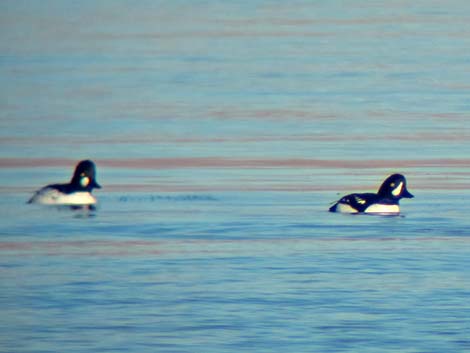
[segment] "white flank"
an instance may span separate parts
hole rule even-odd
[[[364,212],[366,213],[385,214],[399,214],[400,212],[399,206],[397,205],[374,204],[373,204],[367,208]]]
[[[89,205],[96,204],[97,201],[95,197],[88,192],[76,192],[69,194],[65,194],[61,193],[55,189],[51,188],[45,188],[38,191],[32,198],[29,202],[47,205]]]
[[[358,213],[358,211],[352,207],[350,205],[339,202],[337,205],[336,210],[336,212],[345,213]]]

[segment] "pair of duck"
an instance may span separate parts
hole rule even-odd
[[[407,189],[406,180],[404,176],[400,174],[393,174],[386,179],[382,184],[377,193],[357,193],[346,195],[329,208],[329,212],[352,213],[383,214],[399,214],[400,211],[399,204],[400,199],[414,197]],[[94,206],[97,202],[96,198],[92,194],[92,189],[101,187],[96,180],[96,171],[95,164],[89,160],[85,160],[78,163],[70,183],[48,185],[38,190],[28,202],[51,205],[60,205],[76,207],[82,206],[87,207]]]

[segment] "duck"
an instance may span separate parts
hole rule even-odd
[[[78,207],[92,207],[97,204],[97,200],[92,194],[92,190],[96,188],[99,189],[101,187],[96,180],[96,168],[94,162],[90,160],[81,160],[76,166],[71,181],[68,183],[56,184],[51,184],[43,187],[36,191],[33,196],[29,199],[28,203],[35,204],[52,205]]]
[[[354,214],[360,213],[371,214],[394,215],[398,215],[400,212],[399,200],[403,198],[412,198],[415,196],[408,191],[406,178],[401,174],[392,174],[384,180],[377,193],[355,193],[344,196],[328,209],[330,212],[334,212]]]

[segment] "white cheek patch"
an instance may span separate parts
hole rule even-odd
[[[82,187],[87,187],[89,185],[90,181],[90,179],[89,178],[85,176],[86,177],[82,177],[80,180],[80,183]]]
[[[402,192],[403,186],[403,182],[400,182],[398,186],[394,189],[392,191],[392,195],[396,197],[398,197]]]

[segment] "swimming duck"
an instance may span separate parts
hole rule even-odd
[[[399,205],[400,198],[413,198],[414,196],[408,191],[406,186],[407,184],[405,177],[400,174],[394,174],[385,179],[377,193],[355,193],[344,196],[329,209],[330,212],[351,213],[387,214],[399,214],[400,210]]]
[[[35,203],[49,205],[80,206],[87,206],[94,205],[98,202],[91,193],[94,188],[102,188],[96,181],[96,171],[95,164],[90,160],[83,160],[78,163],[76,167],[72,178],[69,183],[48,185],[38,190],[27,203]]]

